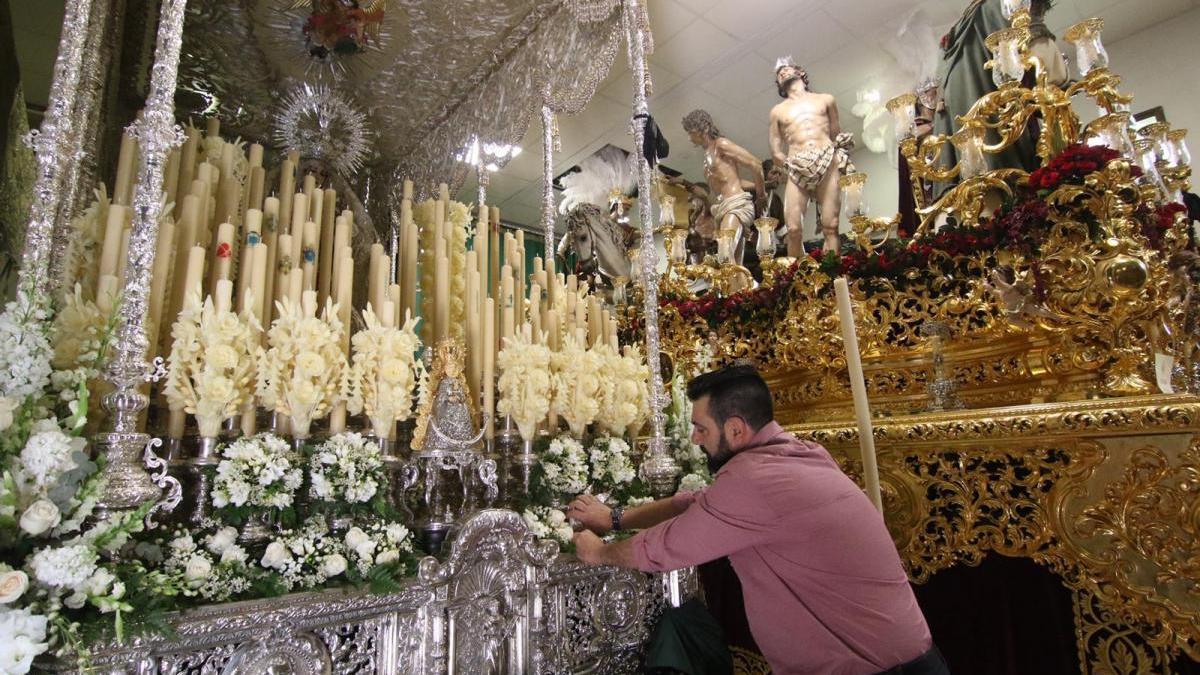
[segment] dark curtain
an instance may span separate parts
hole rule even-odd
[[[959,565],[937,573],[926,584],[913,586],[934,638],[953,673],[984,675],[1072,674],[1081,672],[1077,654],[1072,594],[1053,573],[1029,559],[1007,557],[991,554],[977,567]]]

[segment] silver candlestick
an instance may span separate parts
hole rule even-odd
[[[944,343],[950,334],[948,323],[939,321],[927,321],[920,329],[921,334],[930,338],[930,344],[932,363],[930,378],[927,383],[928,411],[940,411],[961,409],[965,406],[957,393],[958,386],[956,380],[948,375],[944,359]]]

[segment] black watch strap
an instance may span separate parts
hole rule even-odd
[[[610,513],[611,515],[611,531],[615,532],[622,530],[621,519],[623,512],[623,507],[618,506],[611,509]]]

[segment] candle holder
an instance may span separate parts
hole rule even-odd
[[[639,470],[640,476],[650,489],[653,496],[660,498],[672,495],[676,488],[676,480],[681,471],[679,465],[668,451],[665,438],[652,436],[647,441],[645,456]]]
[[[779,223],[779,219],[763,216],[754,221],[758,234],[756,246],[756,252],[765,271],[768,261],[773,260],[775,255],[777,245],[775,233]]]
[[[627,255],[630,262],[630,275],[634,286],[641,287],[643,282],[642,277],[640,260],[641,254],[641,246],[635,246],[630,248]]]
[[[1167,122],[1156,122],[1141,128],[1138,132],[1140,136],[1153,142],[1157,158],[1157,164],[1162,168],[1169,168],[1175,166],[1178,161],[1174,144],[1170,141],[1169,136],[1171,130]]]
[[[941,411],[962,409],[964,405],[957,393],[957,381],[948,375],[944,360],[944,340],[949,337],[949,325],[941,321],[927,321],[920,329],[921,334],[930,338],[932,366],[931,376],[927,384],[928,411]]]
[[[718,265],[723,266],[733,263],[733,243],[736,229],[732,228],[724,228],[719,231],[717,242],[717,252],[716,257]]]
[[[1031,10],[1031,0],[1003,0],[1002,5],[1002,13],[1005,19],[1012,20],[1021,13],[1028,15]]]
[[[670,231],[670,235],[666,242],[670,263],[674,265],[686,265],[688,252],[686,243],[689,232],[688,228],[675,228]]]
[[[1013,27],[999,30],[989,35],[985,40],[986,47],[992,52],[993,58],[988,63],[992,69],[993,80],[998,88],[1019,86],[1025,72],[1024,48],[1029,38],[1029,31],[1024,28]]]
[[[894,120],[894,136],[897,143],[915,135],[916,104],[917,98],[913,92],[906,92],[891,99],[884,105]]]
[[[1142,170],[1142,175],[1134,179],[1137,184],[1153,187],[1159,194],[1165,196],[1167,191],[1165,183],[1157,165],[1157,155],[1155,143],[1149,139],[1142,138],[1133,142],[1138,167]]]
[[[1119,111],[1102,116],[1091,122],[1087,128],[1087,134],[1100,143],[1116,151],[1125,157],[1133,158],[1135,154],[1135,149],[1131,141],[1129,132],[1130,116],[1129,112]]]
[[[629,282],[629,278],[622,276],[613,277],[612,284],[612,300],[614,305],[618,307],[625,307],[628,303],[627,287]]]
[[[1081,76],[1086,76],[1094,70],[1102,70],[1107,69],[1109,62],[1108,55],[1102,43],[1100,36],[1104,26],[1103,20],[1099,18],[1091,18],[1073,25],[1066,30],[1063,35],[1064,40],[1074,45],[1076,50],[1076,64]]]
[[[867,210],[863,194],[868,174],[860,172],[845,174],[839,178],[839,186],[841,193],[841,200],[844,217],[848,220],[854,217],[865,215]]]
[[[971,125],[965,127],[951,137],[951,141],[955,147],[959,162],[958,166],[960,178],[966,180],[979,175],[987,170],[987,165],[983,152],[983,142],[984,128]]]
[[[1175,129],[1170,131],[1167,135],[1170,142],[1173,147],[1176,161],[1175,166],[1178,167],[1190,166],[1191,161],[1190,152],[1187,146],[1185,139],[1188,132],[1187,129]]]

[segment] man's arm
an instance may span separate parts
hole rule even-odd
[[[642,529],[654,526],[680,514],[685,510],[690,500],[669,497],[631,508],[622,513],[621,524],[623,529]],[[589,493],[577,497],[567,508],[566,515],[579,521],[589,530],[598,534],[607,534],[611,529],[611,509]]]
[[[629,568],[636,568],[633,555],[633,539],[627,539],[609,544],[605,544],[598,536],[586,530],[575,534],[573,541],[576,548],[576,556],[580,561],[590,565],[606,565]]]

